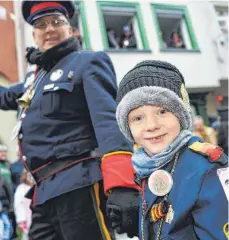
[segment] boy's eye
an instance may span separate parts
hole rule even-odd
[[[143,118],[143,116],[137,116],[133,118],[133,121],[136,122],[141,121]]]
[[[159,115],[162,115],[168,112],[170,112],[166,109],[159,109],[158,112]]]

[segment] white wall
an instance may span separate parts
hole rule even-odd
[[[220,30],[213,4],[207,1],[155,1],[144,0],[140,2],[140,5],[147,37],[152,53],[138,52],[123,53],[123,52],[108,53],[114,64],[116,70],[118,84],[125,74],[129,70],[140,61],[150,59],[155,59],[168,61],[174,64],[178,67],[185,77],[187,87],[192,88],[219,87],[219,80],[223,77],[227,77],[227,66],[226,62],[220,63],[217,57],[218,51],[214,40],[220,34]],[[187,5],[188,10],[200,50],[200,52],[160,52],[158,40],[150,3],[160,4],[164,3],[169,4]],[[94,51],[103,50],[102,34],[101,33],[97,4],[95,0],[84,0],[85,8],[89,34],[90,38],[91,46]],[[33,44],[31,31],[31,27],[27,24],[25,24],[25,38],[26,46]],[[126,2],[133,2],[130,0],[122,0]]]
[[[152,53],[136,52],[125,53],[117,52],[109,54],[114,64],[116,70],[118,83],[126,72],[132,68],[137,63],[143,60],[151,59],[155,59],[168,61],[174,64],[178,67],[185,77],[187,87],[193,88],[198,87],[215,87],[219,86],[219,80],[222,76],[222,69],[226,69],[225,64],[220,64],[217,58],[217,50],[213,39],[220,34],[220,30],[218,24],[216,15],[212,4],[206,1],[195,2],[185,1],[142,1],[141,4],[141,9],[146,33]],[[150,3],[161,4],[161,3],[174,4],[175,2],[179,5],[187,5],[188,10],[200,50],[200,52],[160,52],[156,29],[150,5]],[[87,20],[89,27],[89,34],[91,38],[92,50],[103,50],[100,28],[98,17],[96,1],[87,0],[85,1],[86,7]]]

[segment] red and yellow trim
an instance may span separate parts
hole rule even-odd
[[[139,190],[139,186],[134,182],[134,174],[135,172],[132,165],[131,159],[132,153],[130,152],[120,151],[116,151],[118,152],[112,152],[104,155],[101,166],[104,182],[104,188],[105,194],[108,194],[109,190],[115,187],[122,187],[133,188],[137,190]]]
[[[92,195],[94,207],[96,214],[96,215],[99,225],[103,240],[112,240],[112,239],[108,230],[105,224],[104,216],[100,208],[100,204],[99,189],[99,184],[97,183],[93,185],[93,193]]]

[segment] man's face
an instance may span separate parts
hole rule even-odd
[[[34,29],[33,30],[33,37],[35,42],[40,50],[41,51],[45,51],[59,44],[65,40],[72,36],[72,29],[67,20],[63,15],[51,15],[49,16],[45,16],[36,20],[33,25]]]
[[[2,160],[6,161],[7,159],[7,152],[6,151],[2,151],[1,153],[0,151],[0,160]]]
[[[204,125],[203,121],[199,119],[195,119],[194,122],[194,128],[196,131],[203,130],[204,129]]]

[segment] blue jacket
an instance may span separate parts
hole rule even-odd
[[[169,240],[195,240],[199,239],[204,240],[227,240],[223,230],[224,226],[228,221],[228,202],[221,183],[217,174],[217,169],[223,168],[227,167],[227,156],[223,154],[220,161],[215,163],[212,163],[204,156],[191,150],[187,145],[184,150],[182,150],[175,169],[173,177],[173,186],[168,196],[168,201],[172,206],[174,213],[171,223],[163,221],[160,239]],[[156,236],[159,226],[160,220],[154,223],[150,220],[150,211],[153,205],[154,204],[159,202],[162,198],[154,195],[149,189],[147,179],[146,183],[141,199],[139,232],[141,240],[157,239]],[[170,172],[173,164],[173,162],[162,168]],[[198,140],[195,136],[187,143],[189,145]],[[143,204],[144,200],[147,204]]]
[[[87,152],[93,151],[95,148],[99,148],[99,153],[104,154],[111,152],[120,150],[125,151],[130,151],[130,146],[120,131],[116,122],[115,114],[116,104],[115,100],[117,85],[114,69],[110,58],[103,52],[73,52],[63,58],[53,67],[51,71],[46,73],[42,69],[38,74],[39,77],[45,74],[37,88],[35,95],[30,106],[26,112],[25,118],[23,119],[19,137],[21,142],[23,154],[30,169],[33,170],[41,166],[51,159],[60,159],[73,158]],[[55,176],[47,179],[40,184],[37,193],[37,204],[42,203],[49,199],[74,189],[93,184],[102,179],[100,168],[100,158],[93,161],[89,161],[85,163],[81,163],[59,173]],[[4,110],[18,110],[17,99],[21,96],[27,86],[27,82],[31,77],[30,73],[24,83],[7,89],[0,86],[0,108]]]
[[[0,239],[3,240],[10,240],[11,238],[12,232],[12,228],[10,220],[8,216],[5,212],[1,212],[0,215]]]

